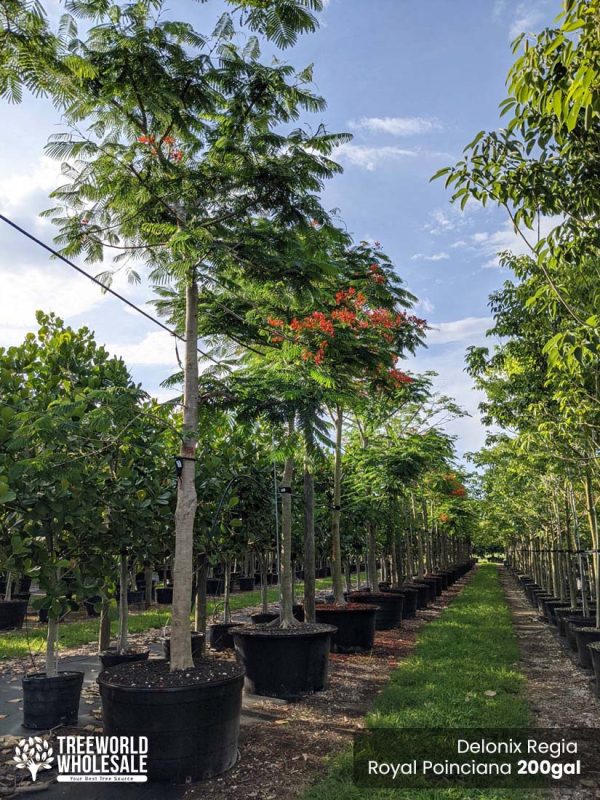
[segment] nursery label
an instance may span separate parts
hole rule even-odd
[[[455,786],[474,788],[516,788],[529,789],[554,787],[573,788],[581,786],[600,786],[600,766],[597,755],[600,744],[600,729],[430,729],[375,729],[357,734],[354,743],[354,783],[363,788],[394,788],[398,789]]]
[[[55,755],[58,772],[57,781],[62,782],[147,782],[147,773],[148,738],[144,736],[78,736],[67,735],[56,737]]]

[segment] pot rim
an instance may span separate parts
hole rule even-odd
[[[80,675],[84,677],[85,673],[80,670],[60,670],[56,676],[49,676],[44,672],[28,673],[22,677],[22,681],[30,680],[31,681],[65,679]]]
[[[333,634],[337,632],[337,627],[330,625],[319,623],[311,623],[311,630],[302,630],[302,626],[298,626],[290,629],[272,628],[265,627],[264,625],[246,626],[242,629],[234,632],[233,636],[246,636],[262,638],[282,639],[295,638],[293,639],[317,637],[322,635]],[[320,630],[314,630],[316,626]],[[276,635],[271,635],[276,631]]]
[[[121,683],[111,683],[110,679],[111,675],[111,670],[107,670],[99,674],[96,680],[97,684],[130,693],[172,693],[170,694],[188,692],[191,690],[196,690],[203,691],[207,688],[218,687],[237,682],[245,676],[245,670],[240,664],[235,663],[231,664],[237,668],[237,672],[233,675],[223,678],[201,682],[195,682],[177,686],[164,687],[156,686],[138,686],[124,685]]]

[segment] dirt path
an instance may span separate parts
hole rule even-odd
[[[578,667],[575,656],[551,626],[544,622],[539,614],[528,602],[526,596],[515,579],[501,569],[501,581],[513,619],[521,653],[519,668],[526,678],[526,691],[532,716],[532,726],[539,728],[556,728],[564,730],[568,728],[600,728],[600,702],[596,696],[593,673]],[[557,800],[569,798],[573,800],[597,800],[600,796],[600,786],[595,785],[585,789],[570,790],[562,789],[547,795]]]
[[[403,621],[401,629],[376,633],[376,646],[370,655],[330,655],[330,688],[296,703],[284,704],[267,699],[254,698],[251,705],[256,719],[243,725],[240,740],[240,758],[237,766],[221,777],[192,787],[185,795],[185,800],[230,800],[233,796],[253,800],[273,800],[284,797],[288,800],[298,797],[327,770],[327,759],[348,744],[353,733],[363,726],[364,716],[371,708],[375,697],[387,683],[391,671],[414,649],[416,634],[427,622],[437,618],[448,604],[464,587],[467,577],[453,586],[429,609],[418,613],[417,619]]]

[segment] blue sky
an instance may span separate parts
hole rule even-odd
[[[429,183],[432,173],[459,158],[462,149],[480,129],[498,127],[498,103],[505,97],[505,77],[512,60],[510,41],[519,31],[538,31],[559,12],[559,0],[426,0],[328,0],[319,32],[303,37],[296,48],[279,56],[301,67],[314,62],[316,88],[328,101],[327,111],[305,122],[355,134],[353,142],[342,147],[335,156],[346,170],[327,185],[323,198],[326,209],[338,208],[349,230],[359,239],[378,239],[393,259],[406,284],[421,299],[417,311],[430,321],[429,347],[405,365],[414,371],[436,370],[438,390],[455,397],[472,416],[449,424],[460,453],[481,447],[486,433],[477,414],[478,397],[464,371],[464,354],[467,346],[482,343],[489,323],[488,295],[509,276],[497,266],[496,252],[507,249],[523,252],[502,212],[469,205],[463,213],[450,206],[442,182]],[[75,327],[86,323],[111,350],[124,356],[137,380],[160,397],[171,396],[158,386],[176,365],[172,340],[61,264],[49,261],[41,251],[4,226],[0,226],[0,267],[3,289],[0,299],[0,345],[16,344],[35,325],[34,310],[56,311]],[[59,165],[45,158],[42,151],[49,134],[60,129],[59,115],[48,102],[27,97],[20,106],[0,105],[0,210],[50,243],[53,227],[37,215],[50,204],[47,193],[60,184]],[[198,7],[187,0],[172,0],[171,16],[193,20],[204,31],[218,10],[219,0]],[[118,279],[117,287],[138,303],[150,298],[148,288],[134,288]],[[45,3],[50,12],[57,11],[58,0]]]

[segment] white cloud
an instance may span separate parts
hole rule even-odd
[[[177,369],[178,365],[176,355],[174,337],[163,331],[153,331],[137,342],[131,343],[106,344],[107,349],[115,355],[121,356],[128,365],[161,366],[170,366]]]
[[[336,156],[347,161],[351,164],[370,171],[375,170],[381,163],[392,160],[401,160],[407,158],[413,158],[418,155],[418,151],[391,146],[377,147],[372,147],[347,143],[339,146],[336,150]]]
[[[432,313],[435,309],[435,307],[430,300],[426,297],[421,297],[415,305],[415,311],[421,311],[428,314]]]
[[[464,240],[458,240],[451,244],[450,247],[454,249],[455,248],[461,248],[467,246],[467,242]]]
[[[445,252],[440,252],[430,255],[425,255],[421,253],[417,253],[411,257],[411,260],[422,260],[426,261],[435,262],[448,259],[451,257]]]
[[[349,122],[350,127],[354,129],[363,130],[379,133],[385,133],[397,136],[407,136],[420,135],[442,130],[442,126],[439,120],[419,117],[363,117],[357,121],[353,120]]]
[[[427,336],[427,344],[444,344],[467,341],[471,343],[476,339],[480,339],[484,337],[485,333],[491,326],[493,321],[491,317],[469,317],[455,321],[436,323],[430,323],[432,330],[428,331]]]
[[[0,176],[0,206],[6,209],[13,209],[21,207],[32,195],[39,191],[48,194],[63,182],[60,171],[60,163],[44,156],[31,169],[25,172],[10,172]]]
[[[485,259],[484,266],[489,267],[499,267],[498,253],[509,251],[518,256],[531,254],[530,245],[535,245],[538,240],[538,232],[541,239],[545,237],[563,220],[559,215],[541,218],[538,230],[523,230],[524,238],[515,230],[513,224],[507,220],[502,227],[492,232],[477,232],[470,237],[471,243]]]
[[[516,14],[511,24],[509,34],[510,38],[513,39],[523,32],[532,32],[541,23],[545,16],[541,8],[538,6],[522,3],[517,6]]]
[[[72,272],[66,266],[56,263],[48,263],[47,267],[35,267],[29,266],[11,267],[1,266],[3,290],[0,294],[0,344],[15,344],[21,340],[26,332],[36,329],[35,311],[39,309],[47,312],[52,311],[66,319],[87,312],[107,300],[107,296],[102,294],[95,285]]]

